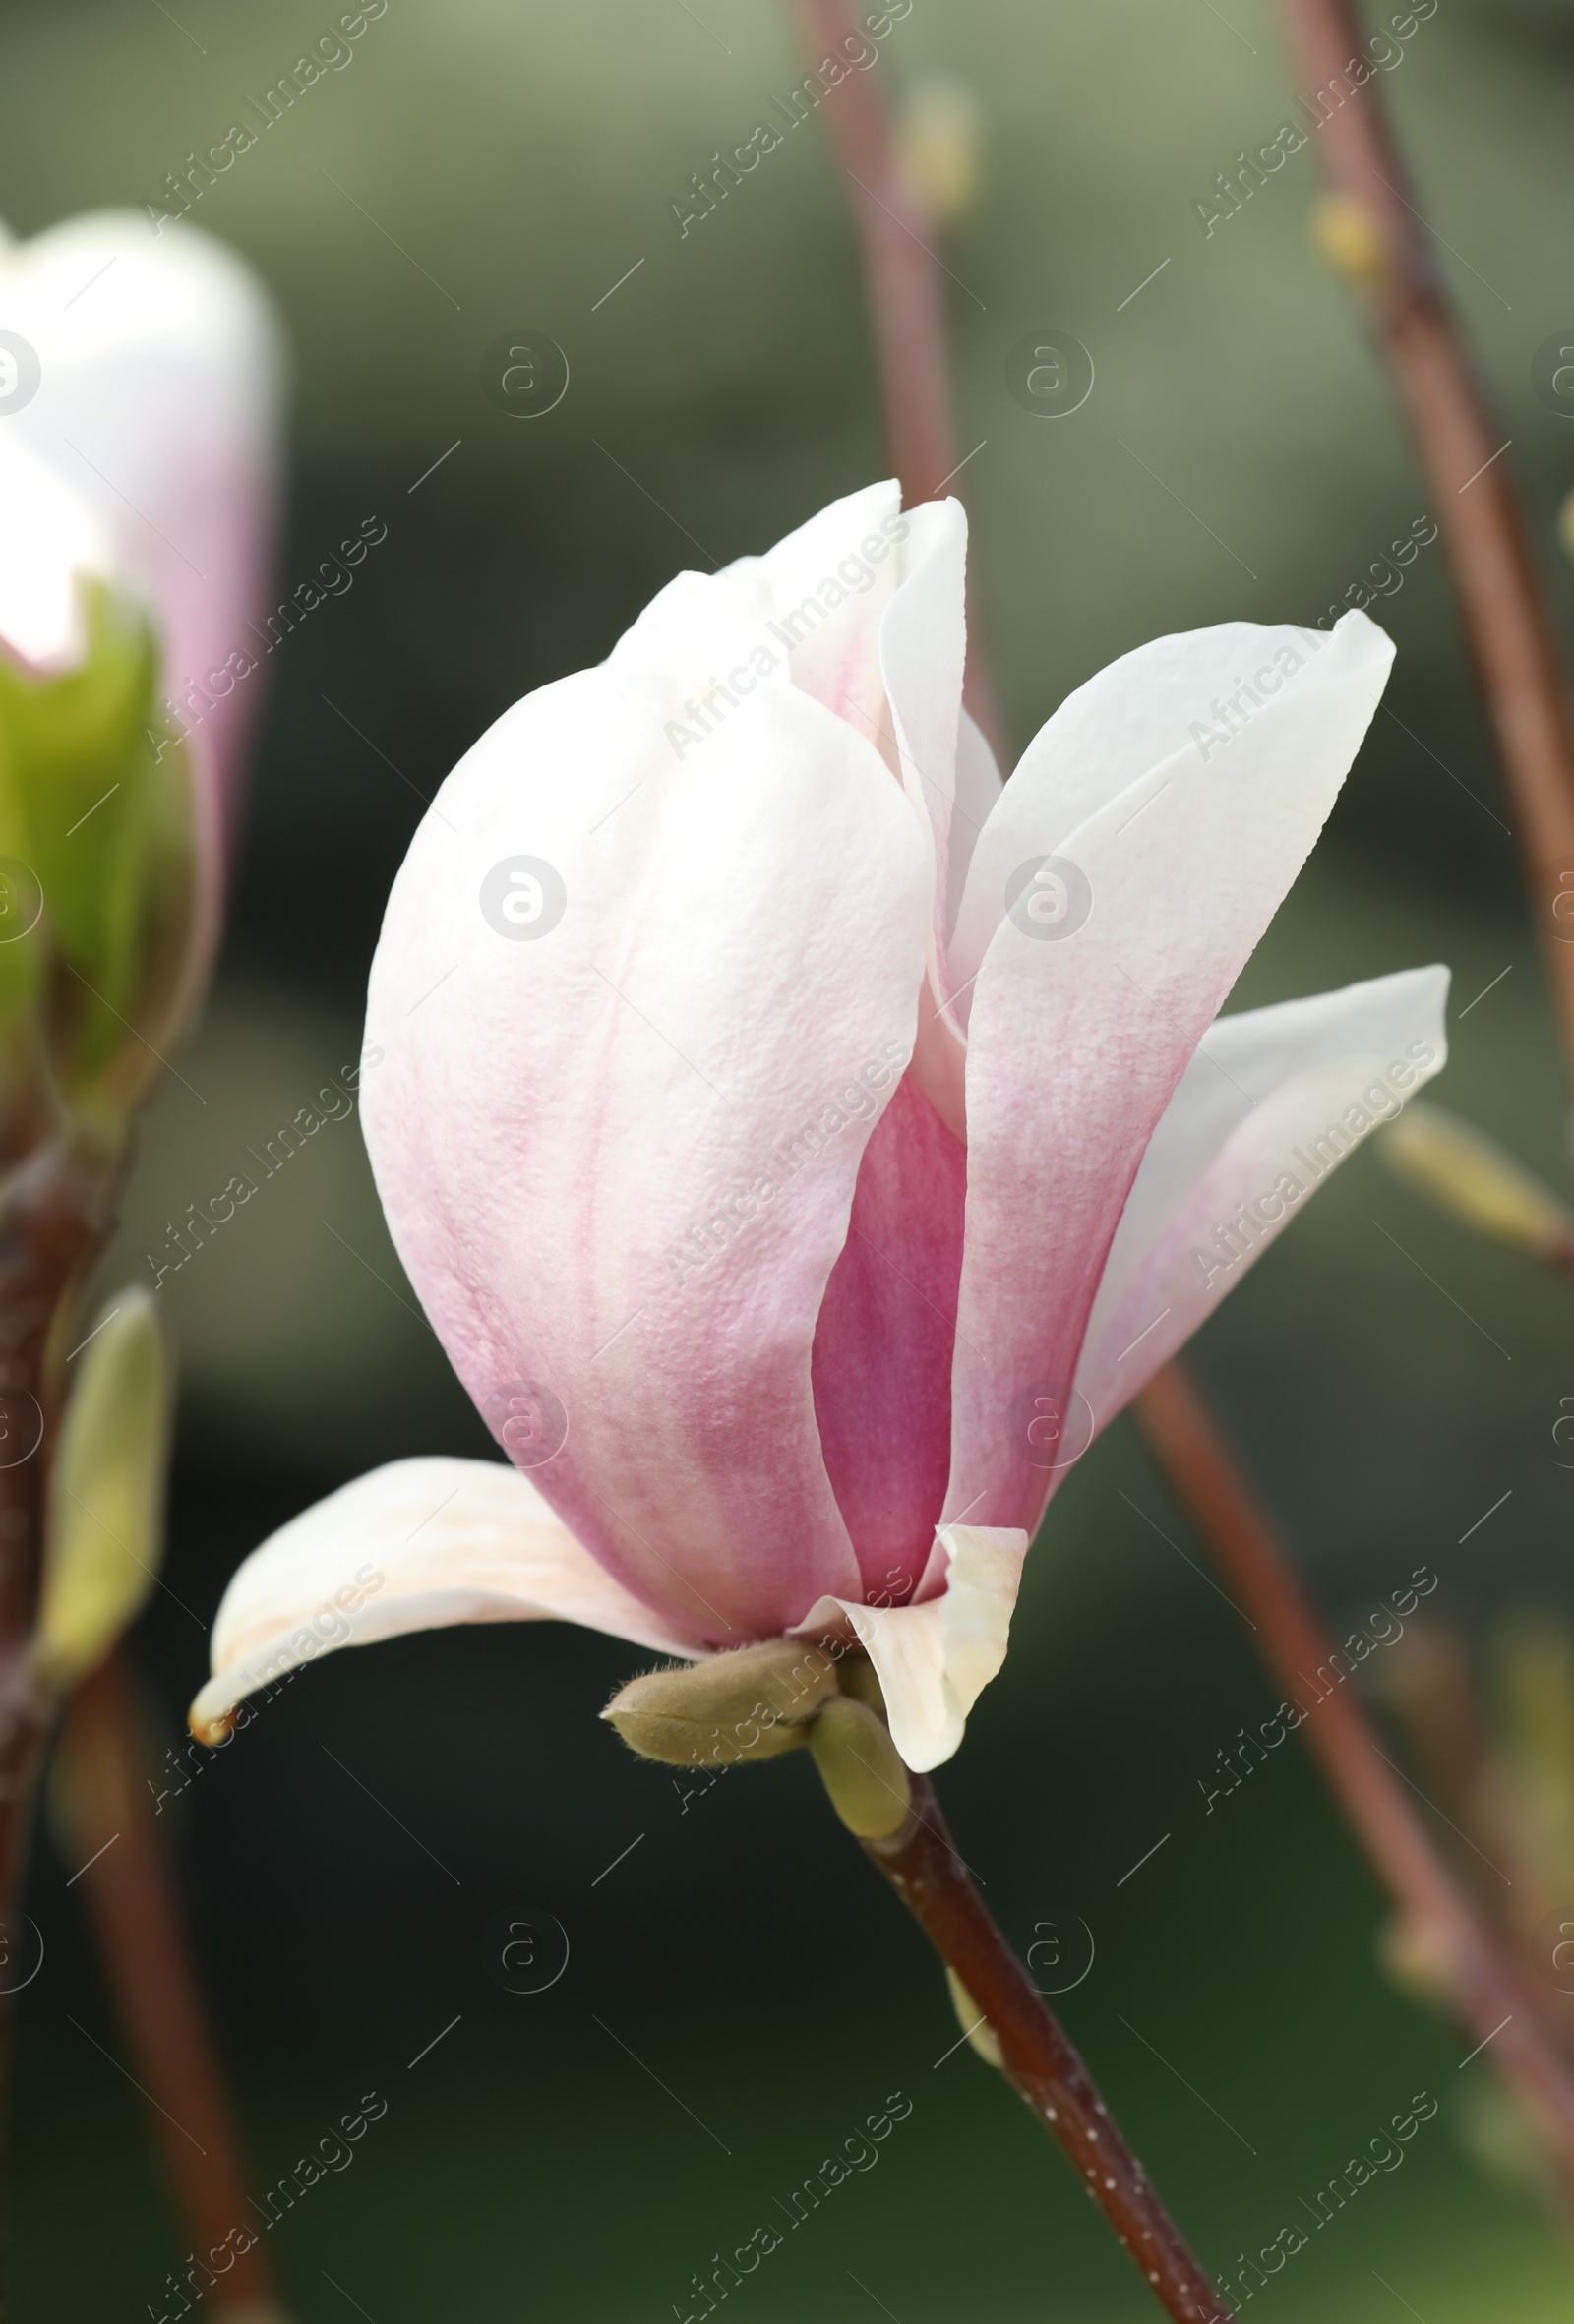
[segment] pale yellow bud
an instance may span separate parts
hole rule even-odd
[[[1403,1912],[1393,1915],[1379,1927],[1376,1937],[1378,1961],[1392,1983],[1411,1997],[1434,2007],[1447,2007],[1453,1991],[1450,1963],[1433,1928],[1418,1916]]]
[[[980,183],[981,110],[977,94],[967,83],[948,72],[933,72],[909,84],[901,104],[896,132],[901,172],[917,206],[932,224],[942,230],[962,221],[975,206]]]
[[[151,1291],[133,1286],[120,1292],[79,1355],[50,1479],[46,1543],[37,1623],[30,1650],[34,1673],[46,1687],[63,1692],[100,1660],[134,1617],[153,1585],[162,1552],[163,1498],[172,1400],[171,1373]]]
[[[863,1840],[891,1837],[906,1820],[911,1804],[907,1771],[881,1718],[865,1703],[841,1697],[827,1704],[814,1723],[809,1744],[833,1809],[846,1826]]]
[[[822,1703],[837,1691],[837,1661],[824,1647],[786,1638],[643,1675],[625,1686],[601,1714],[639,1756],[683,1766],[723,1766],[767,1758],[807,1744],[809,1724]]]
[[[946,1981],[958,2023],[966,2035],[970,2046],[986,2062],[997,2069],[1003,2069],[1003,2056],[998,2037],[974,2001],[954,1968],[946,1964]]]
[[[1318,200],[1311,220],[1312,239],[1320,255],[1346,277],[1369,286],[1384,280],[1391,268],[1392,255],[1388,236],[1381,221],[1371,209],[1348,194],[1328,192]]]
[[[1574,1216],[1559,1199],[1484,1134],[1441,1108],[1415,1101],[1381,1138],[1381,1153],[1394,1172],[1455,1218],[1485,1235],[1560,1267],[1574,1265]]]

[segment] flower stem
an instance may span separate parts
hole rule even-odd
[[[859,1843],[914,1916],[943,1962],[954,1971],[999,2045],[1004,2074],[1059,2144],[1175,2324],[1223,2324],[1233,2313],[1190,2251],[1120,2130],[1077,2052],[989,1913],[951,1840],[932,1786],[924,1776],[910,1776],[911,1813],[895,1834]]]
[[[953,424],[944,310],[932,229],[914,200],[901,169],[885,97],[875,71],[855,71],[826,92],[822,111],[847,183],[848,200],[859,241],[890,458],[908,507],[934,499],[943,486],[962,493],[953,480],[959,463]],[[792,0],[812,66],[860,35],[845,0]],[[970,583],[966,701],[999,756],[1002,731],[986,657],[980,648],[978,610]]]
[[[145,1752],[131,1675],[123,1649],[117,1649],[76,1690],[65,1717],[58,1769],[61,1807],[85,1865],[80,1877],[140,2082],[151,2100],[149,2122],[184,2235],[199,2254],[224,2254],[234,2232],[248,2223],[246,2184],[236,2139],[144,1771]],[[256,2321],[275,2311],[272,2272],[255,2238],[250,2248],[231,2250],[213,2295],[216,2314],[244,2310]]]
[[[1519,828],[1518,836],[1574,1079],[1574,945],[1555,940],[1560,924],[1550,916],[1561,864],[1574,871],[1574,728],[1553,630],[1507,456],[1509,434],[1486,397],[1444,287],[1428,229],[1411,201],[1411,188],[1372,76],[1324,118],[1317,134],[1331,183],[1376,227],[1379,262],[1362,270],[1367,315],[1388,364],[1432,494],[1464,626],[1500,750]],[[1323,90],[1362,53],[1362,34],[1350,0],[1283,0],[1285,19],[1304,86]]]
[[[1336,1686],[1307,1705],[1317,1673],[1330,1667],[1331,1643],[1295,1574],[1289,1553],[1247,1488],[1183,1369],[1173,1361],[1157,1373],[1135,1401],[1144,1435],[1262,1637],[1265,1653],[1287,1695],[1307,1711],[1303,1732],[1381,1880],[1426,1937],[1428,1960],[1460,2021],[1522,2100],[1544,2135],[1565,2188],[1574,2195],[1574,2071],[1558,2054],[1541,2020],[1538,2000],[1516,1966],[1466,1898],[1422,1827],[1396,1770],[1380,1751],[1373,1728],[1351,1686]]]
[[[23,1962],[26,1946],[20,1900],[36,1783],[51,1712],[31,1675],[28,1653],[42,1549],[48,1452],[53,1439],[58,1388],[50,1358],[51,1332],[71,1289],[98,1250],[107,1217],[108,1185],[103,1175],[51,1143],[17,1166],[0,1196],[0,1936],[7,1964]],[[9,2313],[7,2202],[14,1990],[0,1996],[0,2324]]]

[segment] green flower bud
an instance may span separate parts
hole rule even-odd
[[[133,1286],[122,1291],[78,1359],[82,1366],[66,1407],[50,1478],[47,1534],[37,1624],[30,1650],[34,1673],[47,1688],[63,1693],[101,1659],[139,1610],[153,1584],[162,1550],[162,1505],[172,1400],[170,1369],[151,1291]]]
[[[887,1838],[901,1827],[910,1811],[910,1789],[907,1772],[882,1719],[865,1703],[842,1697],[827,1704],[814,1723],[809,1744],[833,1808],[843,1823],[861,1839]]]
[[[786,1638],[721,1654],[705,1661],[652,1672],[628,1683],[602,1713],[632,1749],[649,1758],[680,1765],[725,1765],[776,1756],[809,1742],[809,1722],[837,1688],[837,1661],[824,1647]]]
[[[64,673],[38,673],[0,656],[0,1112],[11,1131],[59,1101],[111,1143],[159,1064],[190,952],[197,911],[195,809],[187,752],[165,722],[158,695],[160,658],[142,609],[100,581],[83,582],[88,649],[82,661]]]

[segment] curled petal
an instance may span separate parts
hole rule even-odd
[[[695,1657],[704,1648],[655,1617],[617,1583],[576,1541],[526,1479],[507,1463],[433,1457],[403,1460],[362,1476],[288,1522],[254,1551],[231,1579],[213,1625],[212,1676],[191,1706],[192,1731],[203,1741],[222,1740],[243,1698],[329,1651],[417,1631],[479,1622],[559,1618],[678,1656]]]
[[[1333,992],[1221,1019],[1209,1030],[1154,1133],[1125,1205],[1091,1319],[1075,1383],[1102,1428],[1189,1337],[1338,1162],[1442,1067],[1448,1053],[1444,1018],[1450,973],[1433,967],[1400,973]]]
[[[1189,742],[1058,839],[1052,781],[1042,785],[1047,819],[1033,829],[1033,851],[999,888],[1003,917],[989,937],[975,986],[967,1038],[968,1189],[952,1408],[952,1468],[946,1510],[988,1522],[1035,1527],[1069,1444],[1044,1441],[1046,1416],[1069,1397],[1095,1292],[1140,1158],[1194,1051],[1316,839],[1377,703],[1394,649],[1376,626],[1352,613],[1331,633],[1256,631],[1282,682],[1214,754]],[[1022,834],[1011,779],[975,851],[961,917],[1000,871],[996,817]],[[1193,642],[1200,687],[1217,670],[1218,646],[1205,631]],[[1076,1412],[1072,1425],[1079,1452],[1099,1415]]]
[[[869,1655],[880,1682],[892,1738],[907,1767],[923,1773],[951,1758],[963,1738],[966,1719],[983,1689],[1002,1667],[1029,1536],[1024,1530],[953,1524],[942,1527],[938,1538],[950,1557],[944,1593],[919,1604],[882,1608],[830,1597],[822,1599],[799,1628],[804,1633],[849,1629]]]

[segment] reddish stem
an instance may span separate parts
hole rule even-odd
[[[146,1750],[126,1657],[117,1649],[74,1693],[64,1724],[59,1770],[62,1808],[86,1866],[81,1878],[139,2080],[151,2101],[149,2121],[185,2235],[206,2272],[214,2253],[220,2281],[212,2288],[215,2311],[272,2308],[275,2291],[260,2242],[240,2251],[228,2238],[248,2222],[245,2175],[145,1776]]]
[[[20,1896],[34,1795],[51,1711],[29,1672],[28,1654],[43,1540],[44,1501],[58,1392],[49,1357],[50,1333],[73,1285],[98,1249],[107,1211],[107,1182],[52,1145],[17,1167],[0,1208],[0,1933],[7,1960],[20,1960],[24,1947]],[[11,2059],[15,1994],[0,1994],[0,2324],[9,2315],[8,2216]]]
[[[1377,95],[1377,75],[1334,106],[1317,132],[1331,183],[1373,220],[1387,257],[1367,286],[1367,311],[1410,424],[1416,448],[1433,495],[1461,616],[1501,754],[1518,823],[1520,844],[1570,1064],[1574,1075],[1574,944],[1559,941],[1551,911],[1560,865],[1574,873],[1574,727],[1552,627],[1507,456],[1508,432],[1486,399],[1444,287],[1429,232],[1412,204],[1412,188]],[[1302,82],[1315,93],[1351,85],[1349,66],[1362,55],[1363,33],[1349,0],[1282,0]]]
[[[823,113],[842,169],[859,241],[890,457],[908,507],[935,499],[942,487],[962,498],[952,414],[945,317],[933,228],[916,203],[902,172],[878,70],[848,72],[823,97]],[[809,60],[816,65],[859,33],[845,0],[793,0]],[[999,755],[1003,732],[980,640],[978,608],[970,585],[966,699],[970,710]]]
[[[1288,1550],[1249,1491],[1186,1374],[1173,1361],[1157,1373],[1135,1401],[1143,1431],[1187,1511],[1265,1640],[1264,1651],[1288,1697],[1308,1712],[1302,1730],[1379,1877],[1428,1939],[1428,1956],[1460,2020],[1517,2091],[1545,2134],[1567,2187],[1574,2192],[1574,2073],[1548,2045],[1537,2000],[1464,1896],[1423,1832],[1352,1687],[1336,1687],[1308,1706],[1312,1675],[1328,1665],[1333,1647],[1296,1577]]]
[[[912,1814],[893,1838],[861,1843],[919,1923],[941,1959],[953,1969],[999,2044],[1003,2072],[1059,2143],[1158,2299],[1177,2324],[1224,2324],[1234,2313],[1196,2261],[1110,2114],[1073,2044],[1044,2001],[983,1903],[952,1842],[931,1784],[923,1776],[912,1776]]]

